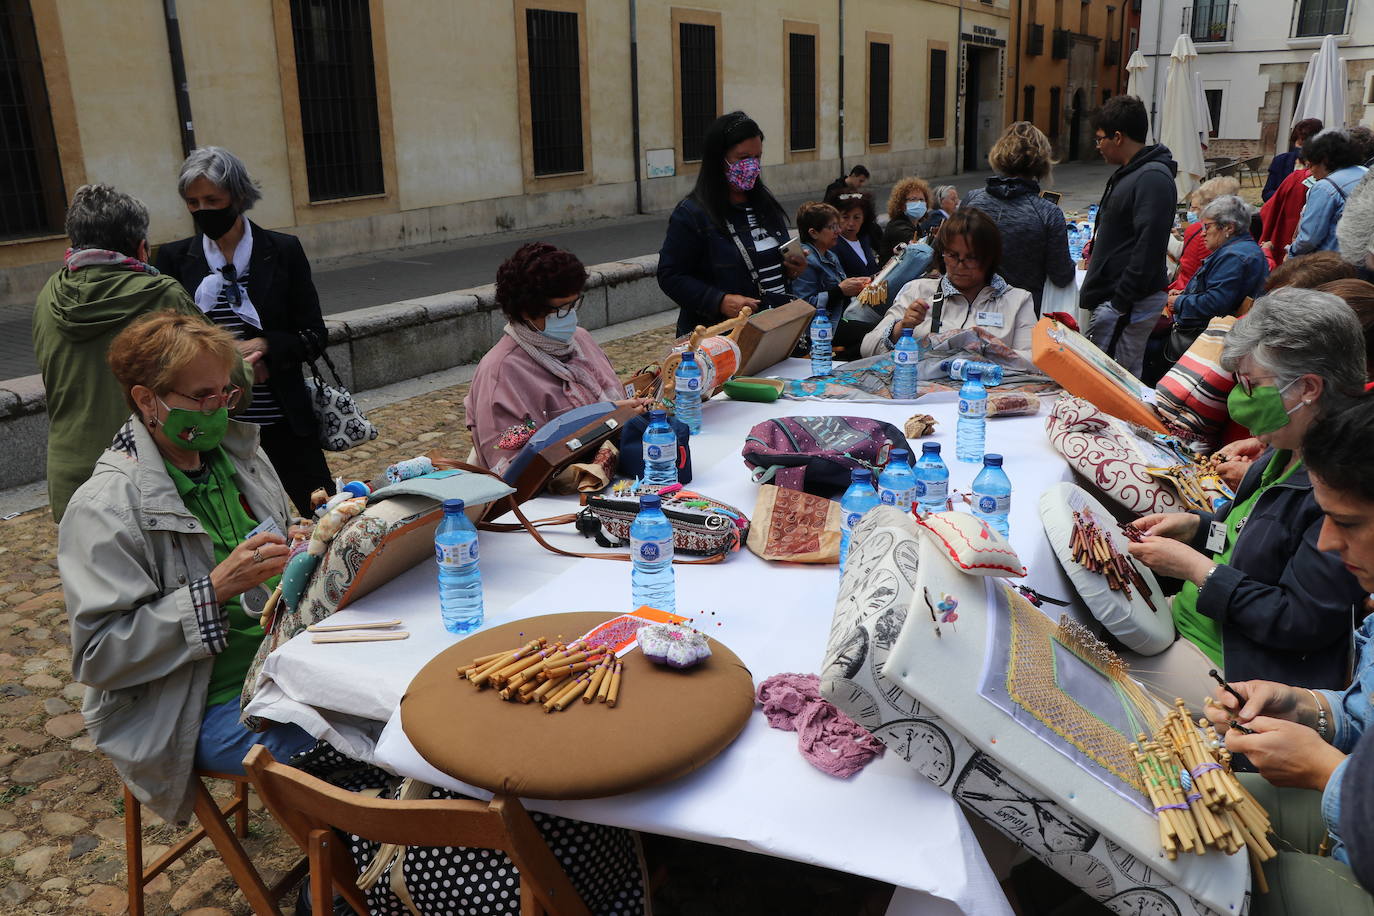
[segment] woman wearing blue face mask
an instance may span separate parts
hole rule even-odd
[[[1342,410],[1361,395],[1365,382],[1365,346],[1361,324],[1350,307],[1335,295],[1289,287],[1260,298],[1227,335],[1220,364],[1237,378],[1227,402],[1232,419],[1249,429],[1267,449],[1250,467],[1231,501],[1212,512],[1153,514],[1133,522],[1147,537],[1130,547],[1132,555],[1163,576],[1185,580],[1171,608],[1181,639],[1163,654],[1143,661],[1141,668],[1171,671],[1175,678],[1164,686],[1169,696],[1195,697],[1207,689],[1209,667],[1223,670],[1228,681],[1263,679],[1318,688],[1341,689],[1347,683],[1353,609],[1365,592],[1338,556],[1317,548],[1323,517],[1300,453],[1304,435],[1320,416]]]
[[[286,493],[259,445],[259,427],[227,418],[242,393],[229,379],[240,357],[232,335],[197,316],[160,312],[134,322],[111,341],[108,363],[133,413],[68,504],[59,532],[58,560],[71,632],[73,674],[87,688],[83,709],[90,734],[137,796],[169,823],[186,821],[193,809],[214,801],[195,792],[194,769],[241,774],[244,755],[257,742],[285,761],[316,742],[296,725],[277,725],[256,734],[240,723],[240,693],[264,632],[258,618],[287,560],[291,515]]]
[[[889,198],[888,207],[889,221],[883,232],[876,254],[880,266],[890,259],[898,246],[910,243],[917,235],[917,227],[929,212],[931,205],[931,193],[928,184],[920,178],[910,177],[899,180],[894,186]]]
[[[961,206],[979,209],[992,218],[1001,230],[1004,248],[999,273],[1011,286],[1029,291],[1033,299],[1035,316],[1039,316],[1046,279],[1058,287],[1069,287],[1074,283],[1075,267],[1069,255],[1065,215],[1058,205],[1040,196],[1040,183],[1049,176],[1053,162],[1051,145],[1044,133],[1028,122],[1022,121],[1011,124],[988,153],[988,161],[997,174],[987,180],[985,188],[971,191],[963,200]]]
[[[518,436],[506,437],[511,429],[533,429],[571,408],[606,401],[647,407],[646,399],[624,399],[624,391],[606,354],[578,323],[578,311],[587,274],[577,256],[546,243],[534,242],[520,247],[497,271],[496,300],[508,319],[501,339],[480,361],[463,406],[479,464],[499,473],[516,453]]]

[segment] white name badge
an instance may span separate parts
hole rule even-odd
[[[1225,549],[1226,541],[1226,527],[1224,523],[1218,521],[1214,521],[1209,524],[1208,535],[1206,540],[1205,547],[1208,552],[1216,554],[1221,552]]]
[[[1001,312],[995,311],[986,311],[980,310],[976,312],[976,324],[983,326],[1000,328],[1004,327],[1004,316]]]

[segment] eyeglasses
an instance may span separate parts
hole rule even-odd
[[[1102,143],[1112,138],[1104,134],[1094,135],[1094,144],[1096,147],[1100,147]]]
[[[212,414],[222,407],[233,409],[238,403],[242,395],[241,387],[233,386],[219,393],[198,398],[174,391],[167,392],[187,400],[196,402],[198,411],[206,416]]]
[[[239,280],[235,266],[231,263],[227,263],[219,270],[226,281],[224,291],[234,308],[242,305],[242,294],[239,284]]]
[[[955,266],[975,268],[979,266],[981,260],[975,255],[962,256],[950,251],[944,251],[942,256],[946,264]]]
[[[566,317],[579,307],[584,299],[585,294],[580,294],[574,301],[560,308],[554,310],[552,314],[557,317],[562,318]]]

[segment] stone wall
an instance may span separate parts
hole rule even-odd
[[[325,319],[329,334],[329,354],[346,386],[358,392],[478,361],[500,337],[506,318],[495,305],[494,286],[488,285],[332,315]],[[38,374],[0,382],[0,440],[7,445],[0,453],[0,489],[8,489],[44,478],[48,430],[46,396]],[[673,307],[656,282],[657,255],[649,255],[590,267],[584,300],[578,311],[581,325],[590,330],[662,312]]]

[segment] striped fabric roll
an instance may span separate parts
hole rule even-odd
[[[1234,315],[1212,319],[1205,330],[1156,386],[1156,410],[1173,431],[1188,435],[1211,446],[1218,446],[1228,418],[1227,398],[1235,383],[1234,376],[1220,367],[1220,359],[1226,335],[1238,319]]]

